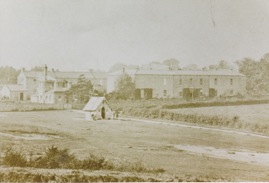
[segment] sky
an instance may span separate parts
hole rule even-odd
[[[131,0],[0,0],[0,66],[12,66],[18,69],[22,67],[29,69],[35,66],[43,66],[47,64],[49,68],[54,68],[69,71],[87,71],[91,69],[108,70],[113,64],[118,63],[141,65],[154,61],[162,61],[172,58],[179,60],[181,66],[196,64],[200,67],[215,64],[224,59],[231,64],[238,60],[248,57],[257,60],[261,58],[265,53],[269,53],[269,0],[263,0]]]

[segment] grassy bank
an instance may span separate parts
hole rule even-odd
[[[262,115],[253,117],[247,117],[252,120],[246,120],[243,116],[249,114],[252,107],[257,107],[261,109],[261,110],[265,107],[258,107],[260,106],[269,104],[269,100],[253,100],[218,101],[213,101],[189,103],[177,103],[169,104],[163,101],[136,101],[132,103],[126,101],[120,102],[121,101],[114,102],[114,108],[122,111],[122,115],[155,119],[171,120],[172,121],[187,122],[199,125],[225,127],[235,129],[240,129],[249,131],[257,133],[269,135],[269,127],[267,123],[264,122],[262,123],[257,119],[262,117]],[[225,113],[224,110],[229,106],[233,106],[237,107],[237,113],[234,113],[231,111]],[[249,110],[244,112],[240,110],[244,106],[249,106]],[[197,113],[195,111],[203,108],[202,112]],[[216,112],[216,107],[219,112]],[[188,111],[193,110],[193,113]]]

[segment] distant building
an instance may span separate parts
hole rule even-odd
[[[23,85],[13,84],[5,84],[7,85],[3,85],[0,90],[0,99],[4,99],[12,101],[25,101],[26,99],[26,90],[25,90]]]
[[[27,100],[31,100],[31,102],[42,103],[67,103],[65,93],[73,84],[76,84],[80,75],[84,75],[86,79],[89,79],[93,85],[94,90],[102,90],[103,93],[106,89],[106,72],[70,72],[54,71],[55,70],[49,71],[46,66],[43,71],[26,71],[22,70],[18,77],[18,84],[22,85],[26,91]]]
[[[37,84],[38,86],[37,80],[42,73],[43,72],[31,71],[26,71],[22,69],[20,73],[17,78],[17,84],[22,85],[26,91],[26,96],[27,100],[30,100],[30,98],[35,92],[36,94]]]
[[[234,96],[240,94],[245,94],[246,82],[245,76],[237,72],[229,70],[214,70],[206,71],[198,70],[200,71],[186,70],[163,71],[149,70],[139,70],[135,75],[135,98],[138,99],[163,98],[174,98],[193,99],[201,97],[208,97],[210,98],[224,96]]]

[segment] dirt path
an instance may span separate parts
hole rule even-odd
[[[182,145],[174,145],[173,147],[176,149],[185,151],[189,153],[190,154],[194,154],[199,156],[212,157],[222,159],[227,159],[235,161],[243,162],[251,164],[261,165],[265,166],[269,166],[269,153],[265,152],[264,153],[258,152],[254,152],[247,149],[241,150],[243,149],[239,149],[233,148],[234,149],[224,148],[217,148],[209,146],[200,146],[188,145],[184,145],[180,144]],[[250,133],[245,132],[241,132],[230,130],[214,128],[197,126],[193,125],[183,124],[174,124],[176,123],[157,121],[140,119],[130,118],[120,118],[123,120],[128,120],[139,121],[139,122],[155,124],[164,125],[174,127],[190,128],[197,129],[215,131],[221,132],[241,135],[250,136],[267,139],[269,139],[269,137],[267,136]]]
[[[217,131],[227,133],[237,134],[242,135],[251,136],[261,138],[269,139],[269,136],[261,135],[253,133],[247,132],[241,132],[233,130],[223,129],[211,127],[204,127],[195,125],[187,124],[181,124],[168,122],[156,121],[143,119],[129,118],[121,118],[119,119],[126,120],[130,120],[142,122],[155,124],[159,124],[163,125],[179,127],[188,128],[198,129],[205,130]]]

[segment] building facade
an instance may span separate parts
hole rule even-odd
[[[245,76],[239,73],[229,70],[199,71],[180,70],[174,71],[163,71],[145,70],[141,70],[136,73],[135,78],[135,98],[138,99],[163,98],[175,98],[192,99],[204,97],[210,98],[217,97],[230,97],[238,95],[244,95],[246,86],[246,80]]]
[[[2,100],[19,101],[25,101],[27,100],[26,89],[25,91],[24,86],[16,84],[5,84],[7,85],[3,85],[0,90],[0,99]]]
[[[39,103],[51,103],[49,104],[58,103],[67,103],[65,92],[73,85],[78,82],[78,78],[83,74],[86,79],[90,80],[93,86],[93,89],[100,91],[105,92],[107,83],[107,78],[105,72],[92,72],[94,71],[86,72],[70,72],[54,71],[53,68],[50,72],[47,67],[46,65],[43,71],[27,71],[21,70],[21,72],[18,76],[17,81],[18,79],[18,84],[22,85],[26,92],[26,98],[32,102]]]

